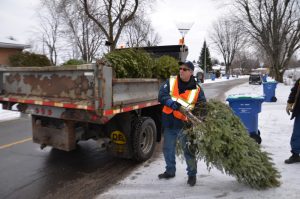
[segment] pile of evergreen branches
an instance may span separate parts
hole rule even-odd
[[[110,64],[114,70],[116,78],[154,78],[165,79],[170,77],[170,75],[177,75],[179,68],[178,61],[174,58],[170,56],[165,55],[157,58],[155,56],[151,56],[151,54],[139,49],[125,49],[117,50],[110,52],[105,55],[105,58]]]
[[[221,102],[215,101],[211,101],[206,103],[206,116],[203,122],[193,123],[192,128],[190,125],[185,129],[187,134],[188,139],[189,149],[195,153],[197,159],[204,160],[206,163],[208,170],[214,167],[227,174],[235,177],[238,182],[245,183],[251,187],[257,189],[262,189],[281,186],[279,181],[280,175],[274,166],[268,153],[261,151],[260,147],[249,135],[246,129],[240,120],[232,111],[229,106]],[[196,117],[203,116],[203,109],[199,109],[192,112]],[[183,150],[178,148],[179,155],[183,158]]]

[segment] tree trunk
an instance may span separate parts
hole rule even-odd
[[[273,74],[272,75],[277,82],[281,82],[282,84],[283,80],[283,73],[281,69],[282,67],[279,63],[275,63],[271,66],[273,67],[272,70]]]

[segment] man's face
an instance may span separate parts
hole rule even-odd
[[[185,65],[181,65],[179,69],[179,74],[182,81],[187,82],[189,81],[191,76],[192,76],[193,72],[192,70]]]

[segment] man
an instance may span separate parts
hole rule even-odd
[[[295,118],[293,129],[293,131],[290,142],[292,155],[289,159],[285,160],[286,165],[287,164],[291,164],[293,163],[300,162],[300,156],[299,158],[300,148],[300,99],[299,95],[300,91],[300,79],[298,79],[295,84],[293,88],[291,90],[287,103],[287,105],[286,110],[289,116],[291,111],[292,113],[291,119]]]
[[[161,86],[159,93],[158,99],[161,104],[164,105],[162,113],[162,123],[164,130],[164,135],[163,152],[166,164],[166,169],[164,173],[158,175],[159,179],[169,179],[175,177],[176,167],[176,159],[175,155],[176,147],[176,142],[178,138],[183,148],[187,166],[188,181],[187,182],[190,186],[194,186],[196,184],[197,164],[195,154],[192,154],[187,145],[187,140],[186,136],[183,132],[184,123],[188,121],[186,116],[182,114],[179,110],[181,106],[188,109],[193,110],[196,105],[207,102],[202,88],[198,85],[193,76],[194,65],[190,61],[186,61],[180,65],[179,72],[179,76],[172,76],[167,80],[165,84]]]

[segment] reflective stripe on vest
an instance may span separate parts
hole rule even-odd
[[[196,103],[200,92],[200,88],[198,86],[196,89],[190,90],[186,90],[184,93],[180,94],[179,93],[177,76],[171,76],[169,80],[170,84],[170,95],[173,101],[176,101],[186,108],[189,108],[190,110],[194,109]],[[163,107],[163,112],[167,114],[171,114],[173,112],[174,117],[175,117],[184,121],[187,121],[187,117],[180,112],[172,109],[170,107],[166,106]]]
[[[195,89],[185,91],[188,92],[188,96],[187,99],[182,98],[182,96],[180,96],[178,90],[178,85],[177,76],[171,76],[170,79],[170,95],[173,101],[177,101],[178,102],[183,106],[186,108],[190,109],[190,110],[194,109],[194,107],[198,97],[199,91],[198,87]],[[174,87],[176,87],[177,85],[177,88]],[[178,92],[173,92],[176,91]],[[178,95],[176,95],[177,93]]]

